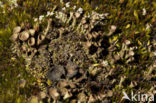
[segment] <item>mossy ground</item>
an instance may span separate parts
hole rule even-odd
[[[14,59],[14,55],[11,52],[11,42],[9,38],[12,33],[12,29],[17,25],[22,25],[22,23],[27,24],[33,25],[34,22],[32,18],[41,15],[45,14],[52,9],[54,4],[58,4],[61,8],[62,6],[59,1],[53,0],[17,0],[19,6],[11,9],[9,1],[3,0],[4,6],[0,8],[0,65],[0,103],[23,103],[27,101],[28,97],[34,92],[32,90],[35,86],[32,84],[37,80],[27,73],[23,64],[24,63],[22,58]],[[89,0],[70,0],[71,5],[75,5],[78,7],[82,7],[85,11],[89,12],[94,9],[95,10],[102,13],[109,13],[109,15],[105,28],[107,28],[111,25],[117,25],[120,35],[115,36],[120,40],[128,39],[129,40],[138,47],[138,52],[137,50],[138,58],[137,63],[133,64],[131,69],[127,64],[127,69],[121,73],[127,76],[130,80],[134,80],[139,77],[139,73],[140,69],[148,69],[146,65],[150,65],[152,61],[147,58],[150,58],[150,53],[146,51],[144,44],[151,41],[152,36],[154,27],[152,28],[146,29],[149,24],[156,26],[156,3],[152,0],[99,0],[98,3],[94,0],[90,3]],[[27,81],[27,86],[23,89],[19,88],[18,81],[23,78]],[[143,87],[148,90],[151,86],[146,83],[142,83]],[[144,7],[146,10],[146,15],[142,15]],[[143,68],[135,68],[135,65],[139,65]],[[117,102],[119,98],[114,97],[113,100]],[[122,66],[124,69],[126,67],[126,63],[123,63]],[[46,6],[48,2],[51,6]],[[93,5],[97,3],[97,6]],[[129,88],[126,88],[129,92]],[[120,42],[118,45],[121,46]]]

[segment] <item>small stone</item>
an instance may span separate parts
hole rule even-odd
[[[78,70],[78,65],[70,61],[69,60],[66,66],[67,74],[67,75],[68,78],[72,78],[73,77],[77,74]]]
[[[50,96],[54,99],[57,99],[60,95],[57,90],[56,88],[50,88],[49,91]]]

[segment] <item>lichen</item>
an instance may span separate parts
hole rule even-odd
[[[26,63],[25,67],[28,72],[37,78],[37,82],[39,86],[43,84],[45,89],[54,90],[58,94],[56,99],[55,94],[51,94],[54,101],[62,100],[58,97],[63,95],[63,102],[76,101],[86,101],[103,102],[122,102],[122,91],[126,91],[129,95],[131,91],[140,92],[149,92],[154,93],[154,88],[153,84],[155,80],[155,29],[155,8],[156,6],[154,1],[137,0],[125,1],[127,0],[114,1],[116,0],[109,1],[97,0],[80,0],[82,1],[73,0],[65,2],[61,2],[54,0],[44,1],[46,0],[36,0],[35,3],[31,0],[17,0],[18,6],[11,6],[9,2],[2,0],[0,8],[0,14],[2,15],[0,18],[0,47],[2,48],[0,51],[0,55],[3,59],[1,63],[4,65],[8,64],[6,71],[2,69],[2,74],[11,74],[12,71],[15,74],[14,79],[16,83],[17,79],[17,75],[21,69],[19,65]],[[14,102],[21,102],[24,96],[22,98],[17,96],[22,94],[15,92],[15,95],[8,95],[13,94],[12,90],[16,90],[16,89],[10,89],[4,94],[4,88],[2,94],[2,101],[6,102],[10,96]],[[20,40],[16,38],[19,36],[12,29],[17,26],[21,27],[22,31],[35,30],[35,37],[31,36],[25,39],[25,36],[21,36]],[[9,79],[8,82],[4,82],[8,79],[1,79],[3,81],[0,89],[5,87],[10,88],[7,83],[13,83],[13,88],[17,85]],[[48,70],[52,73],[56,75],[57,79],[54,78],[49,81],[46,75]],[[49,18],[52,18],[52,24],[50,29],[48,31],[47,22]],[[67,71],[67,64],[75,65],[76,70],[73,68]],[[10,36],[14,32],[13,39],[16,43],[14,44],[9,41]],[[46,34],[47,41],[42,43],[39,41],[46,38],[42,36]],[[56,84],[71,84],[64,88]],[[95,25],[92,24],[94,15],[97,19]],[[28,88],[23,91],[30,96],[30,94],[25,91],[30,89]],[[25,60],[18,59],[21,55]],[[69,76],[69,71],[75,75]],[[11,78],[2,75],[2,78]],[[26,50],[27,54],[20,52]],[[26,76],[25,79],[32,81]],[[17,66],[13,66],[17,62],[18,60]],[[54,8],[56,4],[58,8]],[[65,69],[65,73],[61,71]],[[35,46],[33,40],[35,39]],[[100,17],[96,17],[97,14]],[[13,63],[12,60],[16,60]],[[27,71],[21,71],[22,73]],[[112,91],[109,91],[111,87]],[[111,95],[113,90],[113,96]],[[76,96],[72,96],[76,93]],[[95,98],[98,96],[99,99]]]

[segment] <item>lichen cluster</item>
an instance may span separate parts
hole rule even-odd
[[[100,14],[96,12],[92,12],[91,14],[78,12],[79,11],[72,11],[68,12],[60,11],[55,10],[53,15],[47,20],[47,27],[44,29],[40,29],[41,22],[36,24],[39,26],[33,28],[24,26],[24,27],[19,26],[14,28],[12,37],[11,38],[15,43],[14,45],[15,51],[19,56],[23,56],[26,62],[26,66],[28,71],[36,77],[42,80],[43,85],[47,84],[46,80],[49,80],[53,83],[49,86],[55,87],[56,89],[50,87],[49,94],[53,99],[55,101],[62,100],[59,96],[63,96],[63,100],[65,100],[72,97],[74,95],[79,98],[79,95],[84,95],[85,99],[77,99],[80,101],[91,101],[92,96],[97,92],[100,98],[94,97],[94,101],[111,101],[109,98],[113,96],[113,91],[116,91],[115,87],[119,89],[124,88],[124,82],[132,88],[136,87],[138,85],[138,81],[129,80],[130,84],[126,82],[126,75],[121,75],[120,73],[125,71],[126,68],[123,68],[122,63],[124,63],[129,68],[141,68],[134,64],[135,62],[139,62],[137,52],[138,47],[131,43],[131,41],[126,39],[122,40],[122,43],[119,44],[119,39],[115,38],[121,34],[117,32],[119,27],[112,25],[107,29],[103,28],[105,25],[105,21],[108,16],[104,14]],[[60,87],[62,82],[68,85],[70,80],[74,86],[67,89],[65,85],[65,87]],[[148,49],[151,53],[151,46],[154,47],[154,44],[144,44]],[[50,91],[54,91],[59,95],[51,94],[50,95]],[[141,76],[145,76],[144,70],[141,75]],[[142,80],[147,80],[147,75]],[[152,73],[153,69],[148,73],[148,75]],[[153,78],[154,75],[150,77]],[[84,88],[89,88],[85,90]],[[102,88],[107,88],[106,90]],[[100,88],[102,90],[100,93]],[[78,91],[82,90],[83,92]]]

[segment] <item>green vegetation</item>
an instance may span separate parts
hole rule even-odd
[[[102,13],[108,13],[109,15],[105,22],[106,24],[104,28],[108,28],[111,25],[116,25],[118,29],[119,34],[111,38],[113,39],[117,38],[120,42],[117,45],[120,47],[123,41],[127,39],[133,44],[138,47],[136,52],[138,56],[138,60],[134,63],[130,65],[123,61],[122,60],[122,64],[118,65],[120,69],[124,69],[120,75],[125,75],[129,78],[129,81],[132,81],[142,77],[143,74],[139,73],[143,69],[148,70],[148,66],[152,63],[151,54],[147,49],[145,45],[149,43],[151,45],[151,40],[153,36],[156,31],[156,2],[153,0],[100,0],[96,3],[97,0],[94,0],[90,3],[89,0],[70,0],[71,4],[71,10],[74,5],[78,7],[82,7],[84,11],[89,12],[93,10]],[[36,79],[26,72],[24,64],[24,60],[21,58],[16,58],[16,55],[11,52],[12,50],[11,46],[12,42],[9,39],[12,33],[13,28],[18,25],[34,25],[34,19],[32,18],[37,18],[41,15],[46,15],[47,11],[51,11],[55,4],[62,8],[64,4],[62,4],[57,0],[17,0],[18,7],[11,8],[12,3],[9,2],[9,0],[0,0],[4,3],[0,7],[0,65],[0,103],[22,103],[27,102],[27,99],[34,93],[33,90],[34,88],[38,88],[33,84],[36,83]],[[146,90],[150,89],[150,81],[145,83],[140,83],[139,87],[140,86]],[[19,83],[19,79],[25,79],[27,82],[25,88],[20,88]],[[113,96],[113,101],[118,101],[123,96],[117,97]],[[127,85],[127,91],[131,91],[130,90]],[[116,95],[121,94],[117,92]],[[115,89],[118,90],[118,87]],[[118,77],[120,80],[120,76]]]

